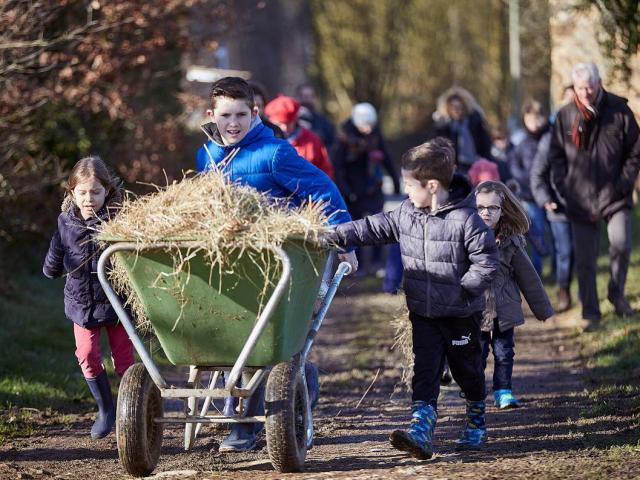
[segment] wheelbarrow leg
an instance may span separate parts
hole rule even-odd
[[[220,370],[215,370],[217,371],[211,373],[208,389],[214,389],[220,375]],[[201,418],[202,417],[206,416],[209,410],[209,406],[211,405],[212,401],[212,397],[206,397],[200,413]],[[197,437],[203,426],[203,423],[198,423],[195,428],[194,439]]]
[[[193,445],[196,436],[195,425],[194,423],[185,423],[184,446],[185,451],[189,450]],[[190,366],[188,381],[189,388],[195,388],[200,378],[201,371],[196,366]],[[187,409],[186,416],[195,416],[197,407],[197,397],[188,397],[187,402]]]

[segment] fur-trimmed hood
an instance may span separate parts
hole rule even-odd
[[[479,112],[482,117],[484,117],[484,112],[470,92],[461,87],[453,86],[438,97],[436,105],[436,111],[432,114],[433,120],[437,123],[445,123],[451,120],[448,112],[447,105],[448,100],[453,96],[457,96],[461,98],[464,105],[465,113],[467,116],[475,111]]]

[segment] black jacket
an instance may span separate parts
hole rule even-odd
[[[382,189],[383,170],[393,179],[395,193],[400,193],[400,185],[398,173],[390,156],[379,128],[377,127],[368,135],[361,134],[350,119],[343,124],[331,157],[335,172],[335,180],[347,204],[349,211],[354,218],[360,218],[367,214],[376,213],[382,210],[384,201]]]
[[[571,140],[571,130],[574,120],[579,113],[575,103],[568,104],[559,111],[553,129],[549,154],[549,160],[551,167],[552,181],[559,195],[566,203],[567,216],[573,222],[595,222],[603,218],[607,218],[621,209],[632,207],[632,195],[634,184],[640,168],[640,138],[638,125],[624,98],[604,91],[597,108],[598,114],[584,150],[578,150]]]
[[[399,242],[404,270],[404,288],[409,310],[419,315],[431,318],[453,317],[464,318],[484,309],[484,291],[495,277],[499,264],[498,251],[493,233],[476,212],[474,195],[470,195],[471,187],[464,177],[455,175],[448,203],[434,212],[416,208],[407,199],[395,210],[336,226],[329,239],[340,246],[354,246],[373,245]]]
[[[101,252],[93,238],[100,223],[108,218],[110,207],[104,206],[96,216],[84,221],[76,205],[67,197],[63,206],[63,212],[58,216],[57,227],[44,261],[43,274],[49,278],[56,278],[66,274],[64,293],[64,301],[65,315],[75,323],[85,328],[92,328],[116,324],[118,319],[99,282],[97,275],[98,258]],[[107,199],[106,205],[118,203],[114,199]]]

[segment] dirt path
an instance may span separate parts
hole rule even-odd
[[[443,392],[435,441],[438,454],[429,462],[420,462],[390,448],[387,437],[394,428],[407,426],[408,396],[395,389],[399,376],[399,355],[389,349],[394,339],[388,319],[398,312],[404,300],[400,297],[360,293],[351,287],[336,300],[319,336],[313,355],[321,368],[322,395],[316,414],[316,445],[308,452],[305,473],[291,475],[276,474],[272,469],[263,439],[260,443],[261,450],[247,454],[218,454],[217,446],[224,433],[223,427],[207,427],[191,452],[182,451],[182,431],[177,428],[166,428],[161,459],[153,478],[232,478],[236,480],[261,478],[473,478],[477,479],[528,478],[640,478],[640,448],[618,447],[631,428],[628,419],[593,415],[583,418],[580,413],[593,407],[583,391],[581,368],[573,330],[561,319],[543,324],[530,319],[517,333],[516,361],[514,388],[524,405],[522,409],[500,412],[489,406],[487,417],[490,440],[483,452],[459,454],[452,447],[463,424],[463,404],[454,386]],[[0,478],[108,479],[126,477],[118,462],[114,435],[93,443],[88,436],[92,418],[88,416],[47,419],[33,437],[14,440],[0,448]],[[377,374],[377,378],[368,394],[361,399]]]

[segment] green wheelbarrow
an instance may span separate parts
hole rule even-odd
[[[317,333],[343,277],[352,271],[348,263],[341,263],[332,277],[335,253],[326,248],[297,239],[290,239],[281,246],[252,251],[253,255],[233,253],[226,260],[235,266],[232,272],[210,266],[195,242],[159,243],[142,247],[132,242],[114,241],[102,254],[98,263],[99,280],[142,361],[131,366],[124,375],[120,384],[117,406],[116,430],[119,458],[125,470],[135,476],[147,476],[154,470],[160,455],[164,423],[185,424],[184,447],[190,449],[204,423],[264,423],[269,457],[275,469],[281,472],[300,471],[304,466],[306,452],[313,442],[313,420],[307,391],[304,364]],[[142,304],[165,356],[174,366],[189,366],[187,385],[171,385],[163,376],[138,334],[129,314],[107,278],[106,269],[115,254],[124,267],[130,282]],[[247,416],[245,403],[266,378],[265,415]],[[239,397],[238,411],[228,417],[217,410],[212,402],[230,396]],[[185,406],[182,414],[164,415],[163,399],[183,399]],[[174,258],[180,257],[183,267],[178,274],[174,270]],[[218,386],[225,371],[228,375],[222,387]]]

